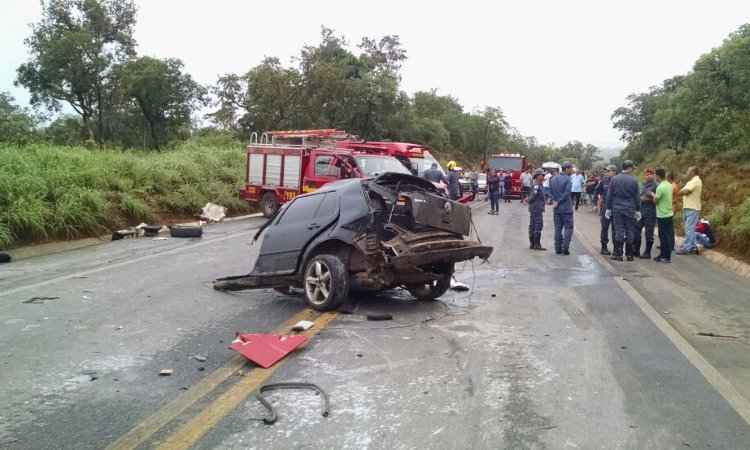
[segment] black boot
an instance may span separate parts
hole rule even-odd
[[[541,233],[538,234],[536,234],[535,239],[536,250],[542,251],[546,251],[547,249],[541,246]]]
[[[619,261],[623,261],[622,248],[622,243],[621,243],[617,241],[613,241],[614,248],[613,249],[613,253],[611,257],[612,260]]]
[[[532,250],[535,250],[536,244],[535,236],[531,234],[529,236],[530,247],[528,247]]]
[[[611,255],[611,253],[608,249],[607,244],[602,244],[600,254],[603,255],[607,256]]]

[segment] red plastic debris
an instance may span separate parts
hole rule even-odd
[[[270,367],[307,341],[307,337],[300,335],[283,336],[267,334],[246,334],[238,333],[235,339],[231,344],[230,348],[238,352],[255,363],[264,368]]]

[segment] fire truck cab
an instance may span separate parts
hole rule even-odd
[[[528,169],[528,163],[525,156],[518,154],[502,153],[500,154],[495,154],[490,156],[487,165],[490,171],[494,172],[498,171],[503,172],[508,172],[511,174],[512,184],[512,190],[508,195],[520,197],[522,196],[522,189],[521,174]]]

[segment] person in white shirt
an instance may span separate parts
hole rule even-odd
[[[573,170],[575,171],[571,177],[571,191],[572,199],[575,204],[575,210],[577,211],[579,207],[584,183],[584,176],[576,169]]]

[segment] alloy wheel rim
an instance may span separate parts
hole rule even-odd
[[[332,287],[332,277],[329,267],[324,263],[320,261],[316,261],[308,268],[305,279],[305,287],[308,299],[314,304],[319,305],[325,303],[328,299],[331,293]]]

